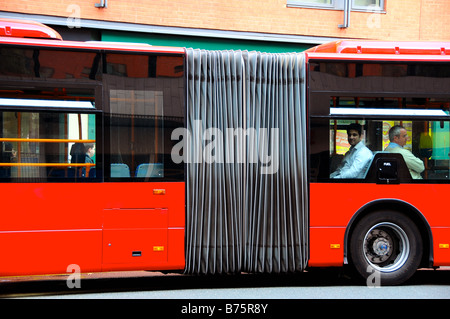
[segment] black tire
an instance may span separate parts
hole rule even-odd
[[[391,211],[387,210],[374,212],[362,218],[357,224],[352,232],[350,240],[350,258],[353,265],[361,276],[366,279],[367,285],[398,285],[409,279],[416,271],[421,261],[423,248],[420,232],[414,222],[404,214],[397,211]]]

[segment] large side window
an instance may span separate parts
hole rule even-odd
[[[24,80],[23,82],[13,81],[2,81],[0,85],[0,179],[4,181],[25,182],[38,182],[53,181],[57,182],[74,181],[97,181],[101,179],[101,165],[102,157],[96,154],[98,150],[102,151],[101,138],[101,113],[99,109],[101,105],[100,86],[90,83],[85,83],[81,86],[77,83],[58,83],[46,80],[36,81]]]
[[[184,127],[184,59],[178,56],[107,54],[106,73],[103,77],[109,101],[106,117],[106,132],[109,141],[106,153],[106,177],[113,181],[175,181],[184,179],[184,166],[173,162],[171,156],[172,148],[175,142],[171,140],[172,131],[177,128]]]
[[[434,181],[439,182],[450,181],[450,124],[448,118],[449,101],[445,99],[417,98],[350,98],[334,97],[330,102],[330,118],[311,118],[311,147],[310,172],[312,181],[338,181],[351,180],[363,182],[374,182],[382,167],[375,163],[379,158],[387,159],[387,163],[383,164],[392,170],[395,178],[406,177],[399,182],[421,182]],[[395,168],[391,162],[389,158],[395,158]],[[399,171],[404,168],[404,172]]]
[[[110,91],[110,104],[111,108],[110,125],[110,139],[111,143],[110,150],[111,168],[110,177],[137,177],[160,178],[164,178],[164,130],[163,107],[163,91],[125,90],[116,90],[114,89]]]
[[[0,115],[1,144],[0,151],[0,178],[21,181],[43,181],[47,180],[64,181],[86,181],[86,179],[96,180],[96,124],[96,115],[84,113],[34,111],[2,111]]]
[[[101,84],[102,56],[100,52],[18,46],[5,46],[0,49],[0,180],[17,182],[44,181],[100,181],[102,177],[102,154],[102,135],[102,103]]]
[[[0,78],[11,79],[17,78],[24,79],[30,78],[49,79],[54,79],[60,81],[65,81],[96,80],[100,79],[101,73],[97,71],[101,68],[101,58],[100,53],[60,50],[35,49],[16,47],[2,47],[0,50]]]

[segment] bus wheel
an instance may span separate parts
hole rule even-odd
[[[367,281],[367,285],[397,285],[402,283],[411,277],[415,272],[419,266],[422,256],[422,240],[420,232],[414,222],[402,213],[395,211],[382,211],[369,214],[359,222],[352,233],[350,241],[350,252],[353,265],[356,269]]]

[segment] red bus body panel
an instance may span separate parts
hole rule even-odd
[[[184,269],[185,184],[181,182],[169,183],[24,183],[0,184],[1,192],[4,200],[2,207],[4,213],[0,225],[0,275],[24,275],[48,273],[66,273],[68,265],[77,264],[82,272],[141,269],[151,270]],[[153,193],[153,189],[164,189],[166,194],[158,195]]]
[[[364,61],[431,61],[438,62],[450,60],[450,42],[415,42],[399,41],[395,42],[373,41],[343,40],[324,44],[305,51],[307,59],[341,60]]]
[[[364,56],[368,61],[367,56],[372,54],[377,55],[419,55],[423,56],[432,55],[443,55],[450,54],[450,42],[423,41],[419,42],[409,41],[372,41],[368,40],[364,41],[356,40],[342,40],[328,43],[326,43],[304,51],[308,53],[332,53],[337,54],[342,57],[348,54],[359,54]]]
[[[393,199],[400,200],[416,208],[423,216],[430,226],[433,237],[433,244],[434,266],[450,265],[450,250],[447,245],[450,244],[450,214],[445,213],[446,207],[442,206],[443,201],[450,192],[450,185],[442,184],[423,185],[419,184],[385,185],[354,183],[342,184],[338,185],[333,183],[310,183],[310,257],[309,266],[339,266],[343,264],[344,258],[344,241],[346,228],[354,214],[364,206],[372,202],[382,199]]]
[[[185,182],[132,182],[108,183],[0,183],[0,190],[3,200],[0,228],[0,276],[60,273],[66,273],[70,264],[77,264],[82,272],[125,270],[175,270],[184,269],[185,261],[184,251],[185,203]],[[73,50],[111,51],[122,52],[142,52],[184,55],[186,49],[173,47],[157,47],[145,44],[98,42],[56,41],[61,40],[61,36],[42,24],[33,22],[0,19],[0,44]],[[153,194],[154,189],[164,189],[166,194]]]
[[[185,263],[185,182],[168,183],[0,183],[0,191],[3,197],[0,227],[0,276],[52,273],[66,273],[68,265],[77,264],[82,272],[143,269],[154,270],[184,269]],[[450,185],[443,184],[437,185],[410,184],[396,185],[317,183],[310,183],[310,253],[309,266],[341,266],[344,262],[344,249],[345,231],[354,214],[366,204],[384,198],[403,200],[421,212],[431,228],[435,266],[450,264],[450,214],[443,213],[442,203],[450,190]],[[400,43],[360,41],[338,41],[306,51],[306,58],[343,60],[386,61],[450,61],[450,43]],[[18,38],[10,35],[0,37],[0,43],[8,45],[22,45],[63,49],[112,50],[127,52],[152,52],[185,55],[185,48],[157,47],[138,44],[64,41]],[[165,189],[165,195],[154,194],[154,189]],[[4,27],[5,35],[9,31]]]
[[[53,29],[40,23],[33,21],[24,20],[8,19],[0,19],[0,36],[14,37],[29,38],[42,38],[58,40],[62,40],[61,35]]]
[[[307,266],[313,267],[342,266],[344,262],[344,247],[345,233],[350,221],[356,212],[364,206],[374,201],[382,199],[395,199],[403,201],[417,209],[428,223],[432,232],[433,266],[440,266],[450,265],[450,216],[442,205],[444,200],[450,191],[450,184],[436,184],[430,185],[418,184],[382,185],[359,183],[310,183],[310,258]],[[305,51],[306,61],[310,59],[319,60],[366,61],[407,61],[450,62],[450,42],[414,42],[400,41],[394,42],[347,40],[341,40],[317,46]]]

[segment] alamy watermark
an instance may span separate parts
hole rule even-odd
[[[67,6],[66,11],[66,12],[70,13],[66,21],[66,24],[68,28],[81,28],[81,9],[79,5],[75,4],[71,4]]]
[[[69,264],[67,268],[66,273],[71,273],[68,277],[66,281],[67,287],[70,289],[77,288],[81,288],[81,269],[79,265],[75,264]]]
[[[366,270],[370,275],[368,276],[366,280],[366,284],[368,288],[380,288],[381,286],[381,272],[378,270],[369,265]]]
[[[371,29],[380,29],[381,27],[381,18],[380,9],[378,6],[374,5],[369,5],[367,10],[365,11],[371,13],[368,17],[366,23],[368,28]]]
[[[279,164],[279,128],[245,128],[226,128],[224,131],[218,128],[207,128],[202,130],[202,120],[195,120],[193,123],[193,132],[185,128],[177,128],[172,132],[171,139],[179,142],[174,145],[171,152],[171,158],[174,163],[204,163],[208,164],[221,163],[243,163],[260,164],[260,174],[274,174],[278,172]]]

